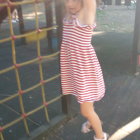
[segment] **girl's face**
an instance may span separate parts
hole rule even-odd
[[[75,14],[81,10],[82,6],[82,0],[66,0],[66,7],[69,13],[74,14]]]

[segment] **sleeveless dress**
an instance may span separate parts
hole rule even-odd
[[[60,64],[61,76],[62,94],[65,95],[71,94],[76,96],[79,103],[88,102],[93,102],[101,100],[105,93],[105,88],[104,81],[101,68],[95,52],[93,46],[91,45],[91,41],[93,30],[95,26],[85,25],[81,25],[76,16],[77,15],[72,15],[72,16],[71,20],[66,20],[66,18],[64,18],[63,23],[63,31],[61,48],[60,53]]]

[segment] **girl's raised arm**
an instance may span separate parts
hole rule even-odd
[[[83,4],[84,8],[87,8],[87,10],[91,10],[95,7],[96,1],[97,0],[83,0]]]
[[[84,18],[87,22],[87,24],[93,24],[95,22],[96,12],[96,0],[83,0],[83,14]]]

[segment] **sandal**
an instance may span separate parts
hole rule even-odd
[[[108,140],[109,136],[108,134],[104,132],[104,138],[103,139],[99,139],[94,136],[94,140]]]
[[[86,122],[82,124],[81,132],[83,133],[87,133],[91,131],[92,129],[90,124],[89,121],[86,121]]]

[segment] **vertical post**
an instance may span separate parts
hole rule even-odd
[[[62,109],[63,113],[68,115],[70,118],[72,116],[71,103],[71,95],[66,95],[62,97]]]
[[[137,0],[136,7],[135,23],[134,30],[134,34],[133,45],[132,60],[132,69],[133,73],[140,73],[140,13],[139,15],[140,11],[140,1],[138,0]]]
[[[51,27],[53,22],[53,17],[52,4],[53,1],[49,2],[46,1],[45,4],[46,20],[47,27]],[[48,51],[51,53],[53,53],[52,46],[52,30],[51,30],[47,32],[47,36],[48,46]]]
[[[115,6],[116,1],[114,0],[112,0],[112,5]]]
[[[58,26],[57,30],[58,44],[60,49],[60,47],[62,39],[62,30],[63,22],[62,24],[64,13],[63,9],[64,11],[64,5],[63,0],[58,0],[60,1],[56,0],[54,1],[56,1],[55,5],[56,9],[56,22]]]
[[[58,42],[59,46],[61,45],[62,37],[62,26],[63,26],[62,22],[64,14],[64,4],[63,0],[58,0],[60,1],[56,0],[56,19],[58,27],[57,34],[57,35],[59,39],[59,44]],[[63,96],[61,102],[62,100],[62,109],[63,113],[68,114],[66,115],[71,116],[72,115],[70,105],[71,107],[71,95],[65,95],[67,96]]]
[[[24,32],[24,20],[23,19],[22,8],[20,4],[18,7],[17,5],[17,10],[19,21],[19,29],[21,34],[25,33]]]

